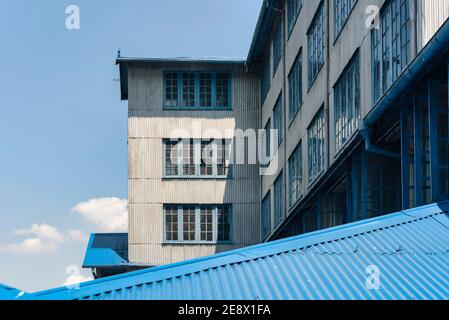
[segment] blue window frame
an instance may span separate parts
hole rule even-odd
[[[335,134],[336,152],[341,149],[356,130],[361,116],[360,113],[360,62],[359,55],[357,52],[356,55],[350,62],[338,80],[334,88],[334,104],[335,126]]]
[[[289,35],[290,35],[293,29],[300,12],[303,4],[303,0],[288,0],[287,3],[288,21],[288,25]]]
[[[271,159],[271,119],[269,119],[266,124],[264,130],[264,137],[265,151],[265,155],[267,159]]]
[[[381,11],[379,29],[372,29],[372,71],[373,93],[373,102],[377,101],[384,92],[389,88],[409,62],[409,48],[410,40],[409,23],[410,17],[408,0],[390,0],[386,2]]]
[[[203,110],[212,109],[231,109],[231,81],[229,73],[221,72],[206,72],[194,71],[195,72],[186,71],[182,72],[168,71],[164,73],[164,109],[178,109],[182,110],[199,109]]]
[[[301,141],[290,157],[288,161],[289,179],[288,183],[289,187],[289,203],[290,207],[294,206],[301,197],[302,195],[302,182],[303,178],[302,163],[302,144]]]
[[[274,184],[274,225],[277,226],[281,221],[281,220],[284,216],[284,183],[283,172],[281,172],[276,180]]]
[[[261,207],[262,211],[262,234],[264,239],[270,234],[271,230],[271,192],[269,191],[263,200],[262,203]]]
[[[270,56],[268,51],[264,56],[262,64],[261,85],[260,91],[261,93],[261,101],[262,105],[264,103],[270,88],[271,84],[271,75],[270,60]]]
[[[341,32],[341,31],[354,7],[357,1],[358,0],[333,0],[334,16],[334,40],[336,40]]]
[[[284,118],[283,115],[284,115],[283,110],[283,103],[282,92],[281,92],[273,109],[273,129],[277,131],[277,135],[278,139],[277,144],[278,146],[282,143],[284,134],[283,129]]]
[[[273,37],[273,77],[274,77],[280,62],[283,53],[282,52],[283,34],[282,21],[283,20],[279,19],[275,27]]]
[[[193,139],[183,139],[178,141],[168,140],[163,140],[164,150],[164,177],[169,178],[229,178],[231,175],[231,158],[232,140],[224,139],[207,140]]]
[[[164,205],[164,242],[171,243],[210,243],[231,242],[232,232],[232,209],[231,205]]]
[[[308,80],[309,88],[311,87],[319,72],[324,64],[324,48],[325,44],[324,39],[325,26],[324,22],[324,7],[323,3],[321,3],[311,25],[307,34],[308,38]]]
[[[299,110],[301,106],[303,101],[302,92],[302,49],[296,58],[288,77],[289,99],[289,121],[292,121]]]
[[[322,107],[316,115],[308,129],[308,168],[309,182],[313,182],[321,173],[324,169],[325,159],[325,124],[323,108]]]

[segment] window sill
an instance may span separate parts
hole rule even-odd
[[[309,94],[315,82],[319,75],[325,64],[324,62],[320,67],[316,74],[310,82],[308,86],[307,94],[308,92]]]
[[[301,111],[302,105],[303,104],[301,101],[301,103],[296,111],[291,118],[292,119],[289,119],[288,129],[290,129],[291,126],[295,120],[298,116],[300,109]]]

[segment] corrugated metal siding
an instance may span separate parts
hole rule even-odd
[[[297,299],[305,300],[314,299],[361,300],[368,299],[449,299],[449,218],[448,214],[449,202],[446,202],[334,228],[226,253],[210,257],[104,279],[82,284],[79,290],[56,289],[31,295],[31,299],[90,299],[95,300],[124,299]],[[380,272],[380,285],[378,290],[367,287],[366,282],[369,276],[366,269],[370,266],[376,266]]]
[[[418,8],[422,8],[418,12],[421,14],[417,17],[421,27],[417,34],[422,34],[420,43],[421,42],[418,46],[422,48],[426,45],[438,30],[444,23],[448,19],[449,15],[449,0],[422,0],[418,2]]]
[[[257,77],[246,72],[244,65],[192,63],[134,63],[129,65],[129,118],[128,122],[129,148],[129,259],[132,264],[159,265],[212,254],[254,244],[260,242],[259,185],[260,181],[258,167],[254,165],[245,165],[233,166],[232,179],[225,180],[171,179],[163,180],[163,150],[162,139],[171,137],[174,130],[184,129],[191,133],[190,138],[200,138],[204,130],[211,129],[217,130],[226,138],[233,137],[233,129],[259,129],[259,85]],[[163,204],[220,204],[225,203],[233,205],[233,243],[229,245],[163,245]],[[175,111],[163,110],[163,70],[201,70],[230,72],[232,81],[232,111]],[[201,126],[199,134],[192,130],[195,122]]]

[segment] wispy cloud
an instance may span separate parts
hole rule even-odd
[[[86,242],[88,237],[80,230],[69,230],[66,234],[60,231],[55,227],[44,223],[42,224],[34,224],[28,228],[14,230],[11,234],[18,237],[24,237],[24,239],[19,242],[15,242],[4,245],[0,245],[0,252],[12,254],[40,254],[53,253],[58,251],[60,247],[69,241],[74,242]]]
[[[128,219],[127,200],[116,198],[98,198],[79,203],[72,208],[72,212],[76,213],[84,217],[88,221],[96,225],[101,232],[123,232],[127,231]]]

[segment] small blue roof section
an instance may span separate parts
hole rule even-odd
[[[128,266],[128,233],[103,233],[101,234],[91,234],[83,263],[83,268],[110,267]]]
[[[79,289],[70,290],[62,288],[36,293],[26,297],[32,299],[117,300],[178,299],[272,300],[279,299],[314,300],[370,300],[449,299],[449,202],[426,206],[316,232],[206,257],[83,283]]]
[[[0,300],[13,300],[18,299],[24,296],[26,293],[22,291],[0,283]]]

